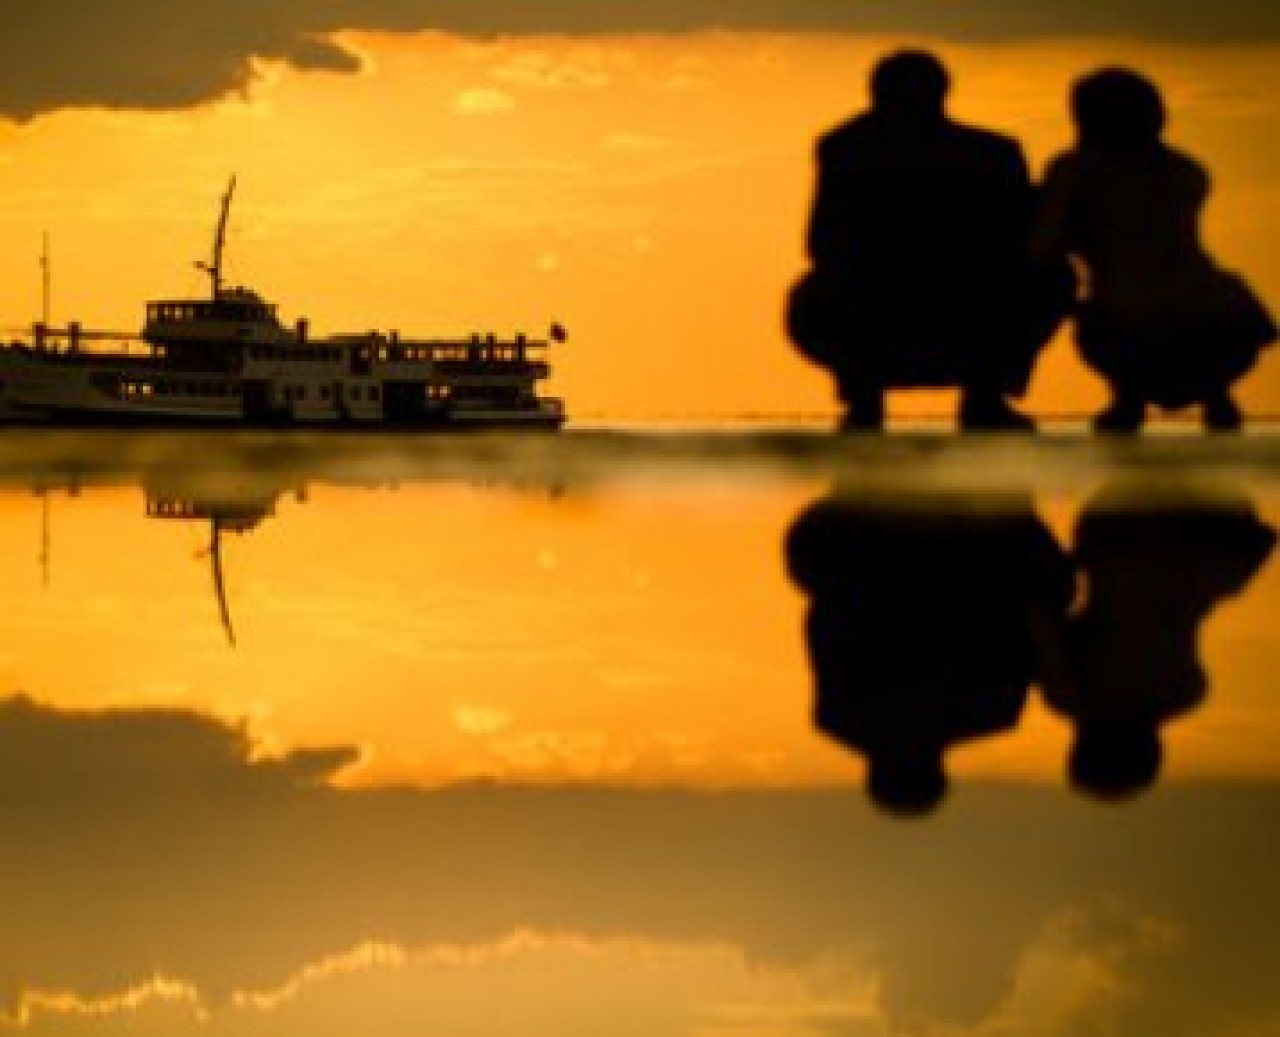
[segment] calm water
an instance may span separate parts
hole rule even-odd
[[[1272,548],[1280,513],[1280,436],[1211,440],[1175,433],[1114,445],[1063,432],[1032,442],[907,435],[854,444],[804,431],[582,430],[556,437],[447,439],[8,435],[0,439],[0,551],[6,561],[0,646],[0,1029],[44,1033],[764,1035],[1150,1034],[1255,1037],[1280,1032],[1279,868],[1280,574]],[[888,777],[869,789],[868,758]]]

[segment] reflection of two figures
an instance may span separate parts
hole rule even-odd
[[[811,506],[790,528],[785,555],[793,579],[809,600],[805,632],[816,687],[815,722],[820,729],[866,759],[868,792],[878,805],[898,813],[923,813],[938,805],[946,791],[945,754],[962,742],[1014,730],[1034,682],[1045,686],[1048,703],[1076,729],[1069,770],[1075,786],[1107,797],[1137,791],[1155,779],[1160,763],[1160,727],[1197,704],[1208,686],[1197,658],[1198,627],[1218,601],[1243,589],[1270,552],[1275,535],[1243,500],[1200,500],[1120,508],[1106,492],[1089,504],[1077,525],[1074,558],[1065,553],[1026,498],[981,502],[933,497],[893,505],[836,494]]]
[[[1062,321],[1074,313],[1080,357],[1110,386],[1114,400],[1094,421],[1100,430],[1133,431],[1141,426],[1148,403],[1167,409],[1201,403],[1209,428],[1237,428],[1242,418],[1230,391],[1277,333],[1269,314],[1240,278],[1218,269],[1200,244],[1198,220],[1210,183],[1199,163],[1162,142],[1165,110],[1155,86],[1133,71],[1108,68],[1079,80],[1071,96],[1077,143],[1052,162],[1043,185],[1034,188],[1020,146],[1009,137],[957,123],[945,114],[948,74],[933,55],[908,50],[882,59],[871,76],[871,108],[823,137],[818,147],[818,178],[807,243],[812,268],[791,293],[788,330],[804,355],[833,374],[849,428],[878,429],[884,424],[884,395],[889,389],[944,386],[961,388],[960,423],[970,429],[1031,429],[1033,423],[1007,402],[1026,391],[1036,359]],[[1077,302],[1076,270],[1083,274],[1084,297]]]

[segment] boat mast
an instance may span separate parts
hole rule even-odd
[[[212,301],[218,300],[222,284],[222,267],[224,247],[230,207],[236,184],[236,176],[232,175],[226,192],[222,200],[220,214],[215,233],[210,263],[197,263],[198,267],[210,276],[211,283]]]
[[[231,648],[236,647],[236,639],[226,591],[222,566],[221,537],[223,529],[221,519],[215,515],[210,518],[210,533],[211,537],[209,551],[215,595],[217,601],[221,623]]]
[[[50,238],[47,230],[43,235],[43,247],[40,262],[42,273],[42,322],[45,327],[49,327],[51,316],[51,269]]]

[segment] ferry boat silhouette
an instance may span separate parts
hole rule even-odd
[[[227,224],[236,181],[233,177],[223,198],[209,262],[196,264],[211,278],[210,297],[149,302],[141,335],[90,331],[73,322],[58,330],[41,321],[32,326],[28,340],[0,345],[0,424],[47,426],[400,429],[560,428],[566,418],[562,400],[537,395],[537,384],[551,374],[545,350],[568,337],[562,325],[552,324],[546,337],[478,335],[457,339],[409,339],[394,333],[370,332],[311,338],[305,318],[286,328],[273,305],[250,289],[223,285],[223,257]]]

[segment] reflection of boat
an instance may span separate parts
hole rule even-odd
[[[0,346],[0,422],[9,424],[134,425],[239,427],[444,428],[510,427],[556,429],[564,422],[562,401],[537,396],[536,384],[551,372],[543,351],[566,336],[562,327],[553,324],[547,340],[519,336],[504,341],[491,334],[454,340],[413,340],[376,332],[311,339],[305,319],[288,329],[277,319],[276,308],[249,289],[223,285],[222,264],[226,225],[235,184],[234,178],[223,200],[210,263],[199,265],[211,278],[209,298],[150,302],[142,335],[86,331],[74,322],[62,330],[36,323],[29,341]]]
[[[148,518],[184,521],[208,521],[210,539],[206,553],[210,561],[214,590],[222,626],[230,644],[234,647],[236,640],[226,590],[222,564],[222,533],[229,532],[244,534],[275,514],[276,495],[248,496],[237,494],[217,497],[177,494],[148,488],[146,492],[146,510]]]

